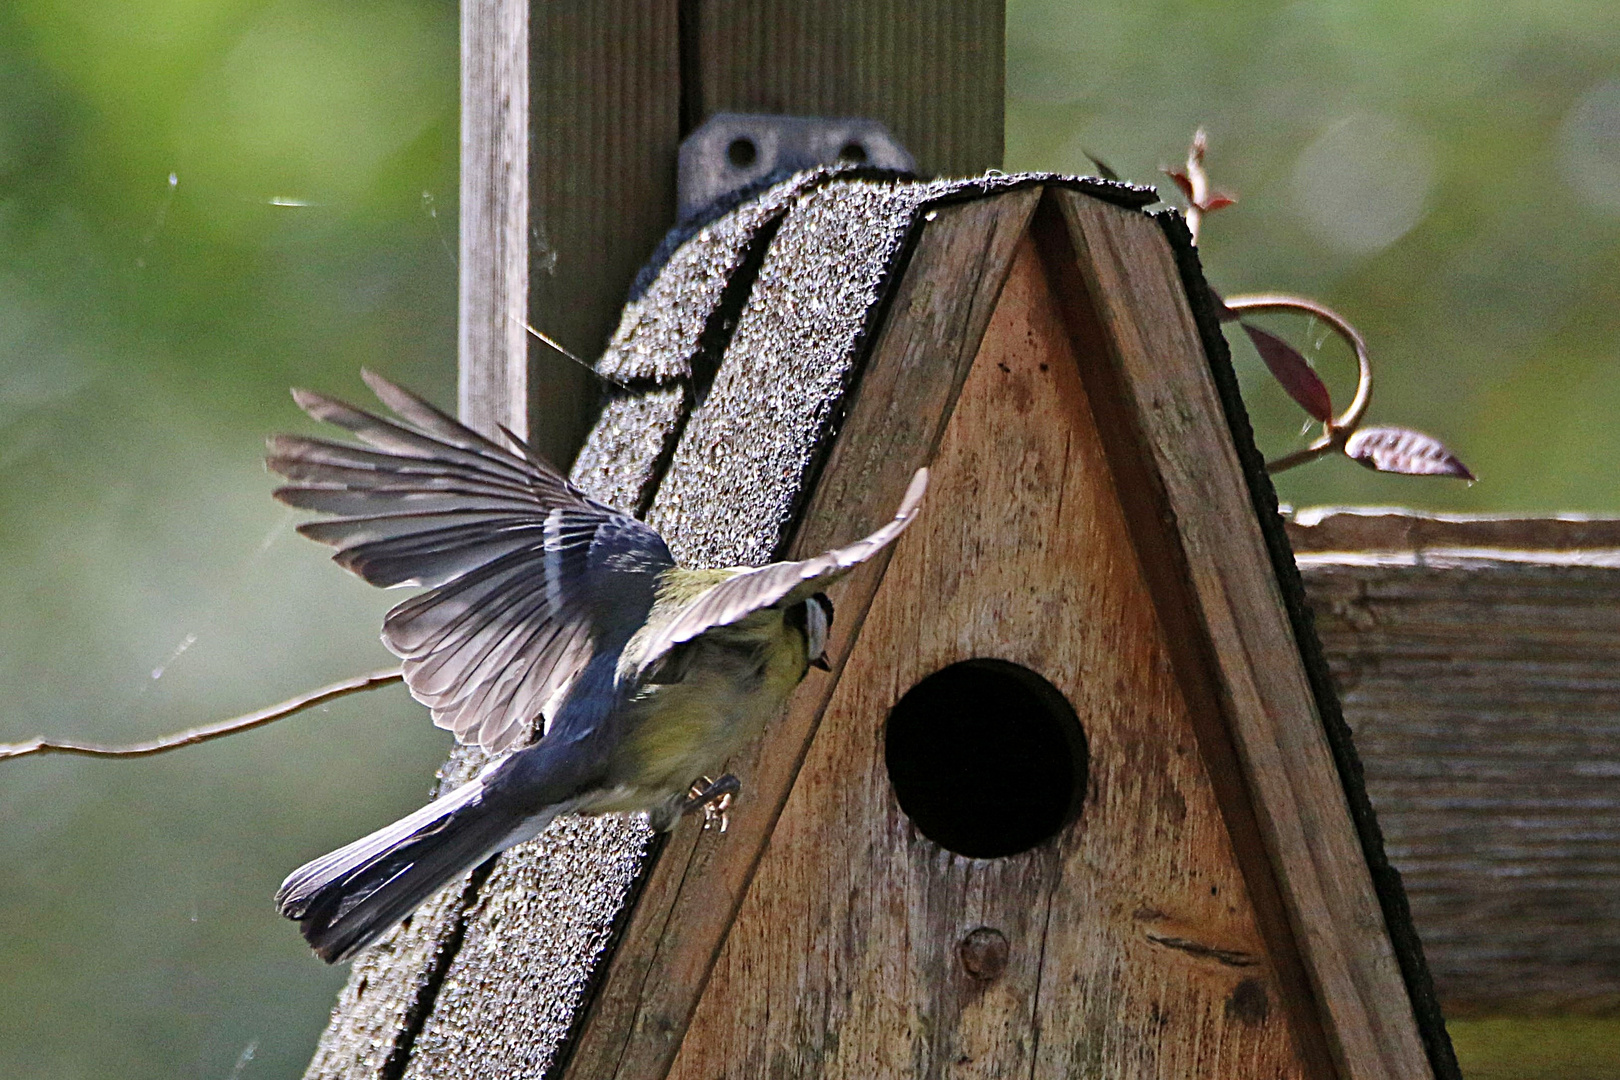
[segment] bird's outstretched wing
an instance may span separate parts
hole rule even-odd
[[[754,612],[777,604],[794,603],[822,590],[896,540],[916,516],[928,482],[928,472],[926,467],[915,472],[894,518],[871,535],[853,543],[801,561],[773,563],[760,568],[744,570],[715,585],[691,601],[669,621],[640,641],[633,671],[637,677],[647,672],[669,651],[711,629],[735,623]]]
[[[657,575],[675,565],[662,539],[648,525],[589,498],[515,439],[521,456],[467,428],[425,401],[371,372],[363,373],[368,384],[399,419],[388,420],[310,391],[293,391],[296,402],[313,417],[345,428],[373,449],[297,436],[271,437],[267,465],[292,482],[274,493],[285,504],[340,516],[299,526],[301,534],[339,548],[333,560],[376,586],[426,586],[429,590],[393,608],[384,621],[383,642],[400,658],[411,694],[430,708],[435,724],[452,730],[459,740],[498,752],[528,738],[538,717],[548,720],[591,653],[605,607],[638,626],[651,609]]]

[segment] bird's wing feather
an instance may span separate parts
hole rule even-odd
[[[411,393],[367,371],[367,382],[398,419],[386,419],[318,394],[295,390],[294,399],[311,415],[351,431],[369,448],[296,436],[275,436],[269,442],[268,466],[291,481],[274,495],[288,505],[337,516],[300,525],[300,533],[338,548],[334,560],[376,586],[426,586],[429,590],[395,607],[385,619],[383,641],[402,661],[408,688],[457,739],[499,752],[528,737],[537,718],[548,720],[591,654],[599,628],[593,599],[613,603],[619,618],[646,618],[658,574],[674,565],[664,542],[650,527],[585,495],[520,443],[520,455],[474,432]]]
[[[924,467],[914,474],[895,517],[876,532],[851,544],[805,560],[777,563],[740,572],[708,589],[682,608],[671,620],[645,638],[635,659],[634,675],[643,676],[671,649],[716,627],[728,626],[759,610],[779,604],[796,602],[820,591],[891,544],[914,520],[927,486],[928,472]]]

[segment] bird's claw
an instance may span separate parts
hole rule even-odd
[[[729,825],[729,811],[740,788],[740,782],[735,776],[728,773],[717,780],[702,776],[693,784],[680,812],[684,815],[702,809],[704,816],[703,830],[707,830],[717,824],[719,832],[725,833]]]

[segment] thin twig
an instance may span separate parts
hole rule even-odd
[[[1233,311],[1282,311],[1310,314],[1322,320],[1351,346],[1359,366],[1357,390],[1351,403],[1341,415],[1326,422],[1323,434],[1307,447],[1266,463],[1267,472],[1274,474],[1342,449],[1346,441],[1359,425],[1370,403],[1373,381],[1372,368],[1364,339],[1350,322],[1334,310],[1310,298],[1284,293],[1261,293],[1224,298],[1225,307]]]
[[[508,315],[512,320],[522,327],[526,332],[564,357],[583,368],[599,379],[624,391],[633,392],[627,384],[601,371],[597,367],[578,356],[551,337],[515,315]]]
[[[259,727],[323,703],[351,694],[370,690],[402,681],[402,670],[394,668],[354,677],[307,692],[274,706],[213,724],[196,727],[148,741],[115,747],[38,738],[23,743],[0,744],[0,760],[40,754],[58,753],[97,757],[140,757],[158,754]]]

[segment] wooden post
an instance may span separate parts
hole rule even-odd
[[[600,391],[591,375],[524,334],[520,320],[527,319],[580,357],[595,358],[612,332],[634,275],[674,221],[675,153],[681,138],[717,110],[863,116],[882,121],[909,147],[924,172],[967,175],[1000,165],[1003,134],[1004,0],[939,0],[926,4],[863,0],[818,5],[791,0],[555,0],[532,6],[523,0],[468,0],[463,5],[461,384],[463,409],[503,397],[529,398],[530,414],[510,428],[529,431],[535,446],[554,461],[567,463],[589,426]]]
[[[834,3],[799,0],[688,0],[682,3],[684,135],[711,114],[722,111],[865,117],[882,121],[913,154],[922,173],[955,176],[973,175],[1001,164],[1003,146],[1004,44],[1004,0],[840,0]]]
[[[611,333],[636,272],[674,221],[676,152],[681,138],[678,0],[550,0],[519,3],[534,18],[529,49],[529,134],[528,313],[532,323],[578,356],[594,361]],[[566,465],[588,429],[600,396],[598,382],[586,371],[532,338],[528,345],[533,385],[530,397],[530,426],[537,448],[551,460]],[[491,0],[465,0],[466,9]]]
[[[459,230],[458,407],[461,418],[475,429],[494,435],[500,423],[522,436],[528,433],[528,377],[525,329],[528,282],[528,119],[527,115],[529,4],[468,2],[462,10],[460,226]]]

